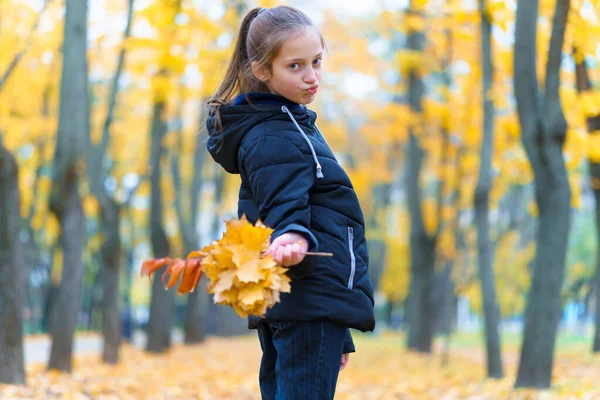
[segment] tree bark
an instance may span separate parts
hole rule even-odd
[[[60,241],[64,253],[62,275],[55,305],[52,310],[51,323],[52,346],[48,368],[71,372],[72,365],[72,355],[73,337],[80,308],[84,270],[82,255],[86,234],[84,214],[78,188],[80,169],[78,164],[85,149],[89,134],[88,83],[87,74],[87,0],[66,0],[66,6],[63,51],[63,67],[61,80],[59,117],[56,147],[54,158],[50,205],[50,209],[57,219],[61,228]]]
[[[410,237],[411,259],[411,277],[409,294],[407,299],[408,339],[408,348],[420,352],[430,353],[434,333],[435,321],[433,291],[435,259],[435,250],[436,240],[427,234],[424,227],[421,210],[421,197],[418,183],[423,154],[417,143],[417,139],[411,134],[409,140],[409,149],[407,175],[408,206],[411,216],[411,232]]]
[[[386,244],[384,240],[376,238],[367,241],[369,256],[369,275],[372,282],[373,287],[376,291],[379,287],[384,270],[387,251]]]
[[[597,251],[596,268],[594,283],[595,295],[596,299],[595,322],[595,332],[592,351],[596,353],[600,352],[600,164],[590,160],[590,173],[596,204]],[[588,74],[587,67],[584,60],[576,64],[576,86],[579,93],[591,90],[591,83]],[[598,115],[587,119],[587,128],[590,133],[600,129],[600,115]]]
[[[486,0],[480,1],[483,83],[482,87],[483,109],[483,140],[481,146],[480,171],[476,188],[474,202],[475,220],[478,236],[477,244],[478,248],[478,255],[479,277],[481,284],[481,291],[484,316],[487,365],[487,373],[489,378],[495,378],[499,379],[503,377],[500,336],[498,331],[499,325],[499,311],[496,299],[495,279],[493,266],[494,250],[489,233],[490,229],[489,220],[489,195],[492,185],[492,166],[494,119],[494,106],[489,94],[492,87],[493,77],[491,46],[491,24],[485,11]]]
[[[165,108],[165,103],[161,100],[156,100],[154,106],[151,133],[151,152],[150,157],[151,179],[151,213],[150,217],[151,235],[151,241],[154,257],[159,258],[169,256],[170,246],[163,224],[163,204],[161,192],[161,173],[160,162],[163,151],[162,140],[167,131],[166,122],[161,118]],[[148,325],[148,339],[146,350],[155,353],[162,353],[171,346],[171,337],[170,333],[173,322],[174,306],[174,290],[165,290],[160,278],[161,274],[156,273],[153,280],[150,310],[150,317]]]
[[[408,205],[410,216],[411,277],[409,294],[407,300],[407,308],[408,330],[407,345],[409,349],[429,353],[431,349],[435,326],[435,316],[433,302],[433,284],[435,265],[435,251],[437,235],[431,236],[425,230],[421,208],[421,195],[419,185],[419,178],[424,155],[411,126],[407,163],[407,177]],[[409,76],[408,103],[414,113],[422,113],[422,99],[424,92],[424,85],[422,80],[415,71],[411,71]],[[422,33],[414,31],[408,37],[407,49],[418,52],[423,52],[425,38]]]
[[[20,196],[18,184],[18,168],[15,159],[4,147],[0,145],[0,383],[17,384],[25,384],[23,334],[23,311],[25,307],[26,279],[26,271],[23,258],[23,248],[19,239],[20,223]]]
[[[199,203],[202,185],[202,172],[207,153],[204,147],[204,142],[200,135],[196,135],[195,150],[193,164],[194,171],[188,195],[190,199],[188,212],[184,212],[182,198],[185,192],[183,189],[180,174],[180,159],[178,154],[172,154],[172,173],[175,190],[175,207],[180,231],[182,235],[186,253],[196,250],[199,246],[200,240],[196,227]],[[206,338],[206,318],[208,297],[203,283],[199,283],[198,287],[188,295],[185,314],[185,344],[191,344],[201,343]],[[183,132],[179,130],[179,149],[183,151]],[[202,125],[204,114],[200,113],[200,124]]]
[[[542,98],[538,89],[536,71],[536,41],[538,0],[519,0],[517,9],[514,69],[514,88],[524,147],[533,169],[535,178],[535,196],[539,211],[539,225],[533,277],[525,315],[525,327],[516,387],[549,388],[551,382],[556,335],[561,312],[561,288],[563,283],[566,253],[570,223],[570,189],[563,157],[563,149],[567,126],[559,98],[560,68],[565,28],[570,4],[568,0],[557,0],[546,69],[545,92]]]
[[[219,305],[216,304],[209,298],[206,314],[206,333],[216,335],[223,336],[225,331],[225,321],[226,313],[228,310]],[[225,176],[224,170],[213,164],[215,190],[215,204],[221,204],[222,200],[224,196]],[[222,220],[222,215],[216,212],[212,222],[212,238],[216,241],[222,234],[222,228],[221,224]]]
[[[119,357],[119,347],[121,339],[121,323],[119,302],[120,296],[119,288],[120,268],[122,261],[122,249],[120,233],[120,216],[119,218],[120,206],[113,201],[110,201],[110,205],[104,204],[101,209],[105,240],[100,250],[104,281],[103,282],[102,313],[102,332],[104,340],[103,345],[103,362],[110,364],[114,364],[118,363]]]
[[[597,255],[595,281],[596,300],[595,321],[595,332],[593,345],[592,349],[594,353],[600,353],[600,243],[597,246]],[[598,241],[600,241],[600,187],[595,187],[594,191],[596,203],[596,220]],[[600,164],[591,164],[592,176],[600,178]]]
[[[103,271],[102,330],[104,340],[103,345],[103,362],[110,364],[116,364],[119,359],[119,347],[121,339],[121,317],[119,303],[119,286],[120,270],[122,262],[122,242],[120,234],[120,217],[121,205],[108,193],[104,184],[106,177],[102,165],[105,158],[110,141],[110,131],[116,106],[119,81],[121,77],[125,61],[126,50],[125,41],[130,37],[133,18],[134,0],[129,0],[126,26],[123,37],[123,46],[119,54],[116,70],[112,80],[111,89],[108,100],[108,109],[103,128],[103,133],[98,147],[89,142],[88,171],[90,186],[100,206],[102,227],[104,235],[104,242],[100,250],[101,262],[101,267]]]

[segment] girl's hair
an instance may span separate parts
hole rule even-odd
[[[264,8],[254,8],[244,17],[239,31],[231,60],[224,78],[217,91],[206,104],[209,113],[215,112],[219,126],[220,124],[219,108],[224,105],[230,104],[237,95],[250,92],[269,92],[266,84],[255,77],[252,71],[252,62],[257,62],[258,67],[271,69],[273,60],[278,54],[283,43],[289,38],[300,33],[308,27],[314,28],[320,37],[322,46],[326,48],[325,42],[321,34],[307,15],[295,8],[287,6],[278,6],[270,9]]]

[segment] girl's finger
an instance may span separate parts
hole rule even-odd
[[[283,265],[288,266],[291,264],[292,260],[292,246],[290,245],[286,245],[283,257],[283,261],[282,263]]]
[[[282,264],[283,264],[283,257],[285,249],[283,246],[279,246],[276,250],[274,259],[275,259],[277,263]]]
[[[303,260],[304,256],[304,255],[301,251],[300,247],[297,243],[292,246],[292,263],[295,265],[299,263]]]

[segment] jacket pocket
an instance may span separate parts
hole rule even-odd
[[[356,261],[354,253],[354,229],[349,226],[348,229],[348,245],[350,257],[350,275],[348,281],[347,287],[352,290],[354,283],[354,279],[356,268]]]

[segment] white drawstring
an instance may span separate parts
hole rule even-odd
[[[316,166],[317,171],[316,172],[316,177],[320,179],[324,177],[321,166],[318,160],[316,153],[312,144],[310,140],[299,125],[293,116],[293,115],[286,106],[281,106],[281,110],[289,116],[295,125],[298,130],[302,135],[309,146],[313,156]]]

